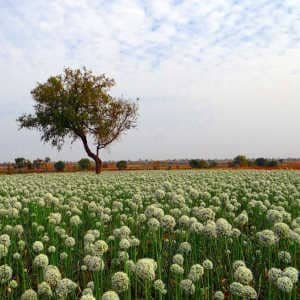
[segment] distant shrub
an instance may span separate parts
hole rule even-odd
[[[32,164],[34,169],[38,169],[42,168],[42,167],[44,163],[45,162],[41,159],[37,159],[33,160]]]
[[[78,161],[78,165],[81,171],[82,170],[86,170],[90,169],[91,165],[91,161],[87,158],[82,158],[82,159]]]
[[[17,157],[19,158],[15,158],[15,168],[20,169],[25,168],[32,169],[33,167],[33,165],[31,161],[22,157]]]
[[[277,167],[279,165],[280,161],[274,159],[258,158],[255,161],[255,165],[261,167]]]
[[[203,159],[199,160],[199,164],[198,162],[199,168],[203,169],[201,168],[208,168],[209,166],[208,162],[205,160],[204,161]]]
[[[127,161],[123,160],[120,160],[122,161],[118,161],[116,164],[116,166],[119,170],[123,170],[127,169]]]
[[[267,159],[260,157],[261,158],[256,158],[255,163],[256,166],[262,167],[267,166],[267,161],[268,163]]]
[[[279,163],[277,160],[273,159],[272,159],[268,161],[267,164],[268,167],[276,167],[280,164]]]
[[[65,162],[61,161],[57,161],[54,165],[55,170],[59,172],[63,171],[65,167]]]
[[[193,159],[189,161],[189,164],[191,168],[208,168],[209,166],[209,165],[208,161],[201,159],[202,160],[198,159]]]
[[[24,168],[26,165],[26,159],[22,157],[17,157],[19,158],[15,158],[15,164],[16,168]]]
[[[191,168],[199,168],[199,160],[197,159],[191,159],[190,161],[189,159],[189,164]]]
[[[248,161],[246,157],[247,156],[241,155],[236,156],[233,160],[233,166],[245,167],[248,166]]]

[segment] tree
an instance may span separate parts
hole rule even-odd
[[[46,162],[44,163],[49,163],[51,161],[50,157],[45,157],[44,161]]]
[[[25,168],[31,169],[32,167],[33,166],[31,161],[22,157],[17,157],[19,158],[15,158],[15,167],[19,169],[23,168],[27,167]]]
[[[241,155],[236,156],[233,160],[233,164],[234,166],[238,166],[243,167],[248,166],[248,161],[246,157],[247,156]]]
[[[256,166],[263,167],[267,165],[267,159],[260,157],[258,158],[256,158],[255,162]]]
[[[127,161],[123,160],[119,161],[116,163],[116,165],[119,170],[123,170],[127,169]]]
[[[17,157],[19,158],[15,158],[15,164],[16,168],[24,168],[26,165],[26,159],[22,157]]]
[[[209,166],[208,162],[205,160],[201,159],[201,161],[200,159],[198,163],[199,167],[200,168],[208,168]]]
[[[80,170],[88,170],[91,166],[91,161],[87,158],[82,158],[78,163]]]
[[[54,165],[55,170],[59,172],[63,171],[65,167],[65,162],[61,161],[57,161]]]
[[[279,163],[277,160],[273,159],[269,160],[268,159],[267,166],[270,167],[278,167]]]
[[[189,164],[191,168],[199,168],[199,160],[197,159],[191,159],[190,161],[189,159]]]
[[[105,75],[95,75],[84,67],[83,70],[66,68],[62,75],[52,76],[44,83],[38,83],[31,93],[36,104],[34,106],[34,114],[24,114],[17,119],[20,128],[37,129],[42,133],[41,138],[42,142],[49,142],[60,150],[65,141],[65,138],[70,137],[74,141],[78,139],[82,141],[85,150],[88,156],[95,161],[96,168],[96,173],[100,173],[102,162],[99,156],[99,151],[103,149],[119,138],[124,133],[136,126],[137,114],[138,107],[136,103],[132,103],[125,99],[112,97],[108,91],[115,85],[115,81]],[[96,149],[93,151],[90,145],[91,139]]]
[[[44,165],[44,161],[43,160],[38,158],[38,159],[33,160],[32,165],[33,163],[33,168],[38,169],[39,169]]]

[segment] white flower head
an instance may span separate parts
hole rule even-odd
[[[142,279],[152,281],[155,279],[155,272],[157,268],[157,264],[156,263],[153,259],[149,258],[143,258],[138,260],[135,267],[135,271],[138,277],[139,277]]]
[[[5,283],[9,281],[12,277],[12,272],[13,272],[11,267],[8,265],[5,264],[0,266],[0,283],[4,284]]]
[[[21,296],[21,300],[38,300],[38,298],[37,294],[34,290],[30,289],[26,290]]]
[[[276,287],[277,285],[278,289],[286,293],[290,293],[291,292],[293,288],[293,284],[292,280],[289,277],[285,276],[281,276],[283,277],[279,277],[276,282]]]
[[[127,290],[128,290],[130,282],[129,278],[127,274],[123,272],[116,272],[112,277],[111,279],[112,283],[112,287],[116,292],[121,293]]]
[[[253,280],[253,276],[251,270],[246,267],[242,266],[241,266],[237,268],[234,273],[234,279],[239,282],[243,284],[248,284]]]
[[[119,300],[119,298],[118,294],[114,291],[109,291],[105,292],[102,296],[101,300]]]

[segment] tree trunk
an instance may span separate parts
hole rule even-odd
[[[99,157],[99,147],[97,147],[97,154],[93,153],[90,149],[88,145],[87,139],[85,135],[79,134],[78,135],[81,139],[83,143],[85,151],[86,151],[87,155],[95,161],[95,170],[96,174],[102,173],[101,172],[102,166],[102,162],[100,158]]]
[[[95,170],[96,174],[102,173],[101,172],[102,166],[102,162],[100,158],[97,156],[96,157],[94,160],[95,160]]]

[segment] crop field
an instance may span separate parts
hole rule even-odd
[[[104,173],[98,176],[89,173],[0,176],[0,299],[19,299],[23,300],[46,299],[80,299],[84,300],[151,299],[299,299],[298,272],[300,257],[300,171],[144,171],[140,172],[126,172]]]

